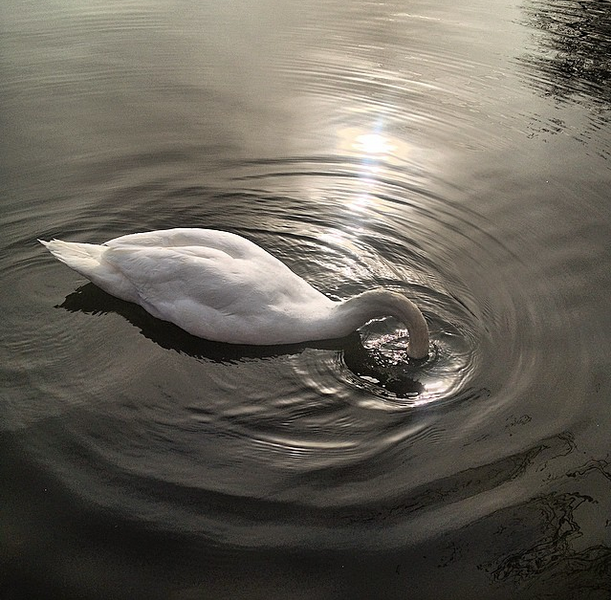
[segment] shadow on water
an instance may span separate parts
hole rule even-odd
[[[489,573],[497,582],[510,583],[537,598],[590,598],[601,599],[609,597],[611,572],[611,549],[603,544],[596,544],[581,548],[578,540],[584,536],[583,515],[597,505],[597,500],[588,495],[574,492],[555,492],[535,498],[528,503],[503,510],[487,519],[486,526],[491,527],[496,526],[495,534],[508,543],[504,553],[493,560],[480,564],[479,568]],[[507,522],[513,525],[512,541],[507,530]]]
[[[524,6],[528,25],[542,32],[538,39],[539,53],[524,56],[523,63],[540,72],[544,78],[538,82],[545,92],[560,100],[574,99],[576,94],[584,94],[607,105],[611,105],[611,12],[608,2],[604,0],[573,2],[568,2],[561,0],[529,0]]]
[[[187,355],[197,359],[203,359],[218,363],[231,363],[246,359],[271,358],[287,355],[297,354],[308,348],[341,353],[347,368],[359,378],[367,377],[376,381],[379,386],[400,398],[413,397],[424,392],[424,386],[412,376],[422,361],[407,360],[409,370],[405,373],[399,373],[391,366],[377,364],[363,345],[359,334],[355,332],[343,338],[287,345],[259,346],[219,343],[202,339],[188,333],[171,323],[160,320],[152,316],[139,306],[116,298],[103,291],[91,282],[82,286],[65,298],[64,302],[57,306],[70,312],[82,312],[88,314],[105,314],[114,313],[120,315],[140,331],[143,336],[163,348]]]
[[[604,0],[573,2],[558,0],[527,0],[522,7],[526,16],[525,23],[534,32],[531,49],[520,57],[519,62],[526,71],[528,82],[539,94],[556,102],[557,115],[540,118],[541,122],[531,126],[531,137],[542,135],[556,135],[568,132],[579,142],[590,147],[595,154],[607,160],[611,157],[604,132],[609,123],[609,111],[611,105],[611,11],[608,2]],[[573,122],[571,114],[562,114],[557,110],[579,104],[588,111],[586,125]]]
[[[280,555],[272,544],[237,560],[224,560],[216,546],[195,530],[169,536],[155,528],[145,528],[116,512],[111,519],[72,495],[59,480],[13,451],[19,440],[0,436],[0,448],[16,458],[0,466],[8,497],[5,513],[13,516],[12,535],[5,551],[3,584],[0,589],[9,598],[36,597],[44,584],[48,598],[229,598],[235,581],[235,597],[241,597],[239,587],[256,585],[267,591],[266,577],[272,572],[276,597],[290,598],[297,582],[309,591],[303,598],[330,598],[335,587],[355,586],[350,598],[377,598],[379,589],[386,589],[388,599],[403,597],[409,588],[412,598],[449,597],[466,600],[495,583],[494,594],[480,597],[522,600],[537,598],[601,600],[608,597],[611,555],[608,545],[585,542],[589,517],[600,508],[595,497],[574,490],[574,484],[582,490],[611,481],[607,462],[593,461],[578,469],[556,472],[553,465],[575,451],[573,436],[565,432],[511,457],[441,479],[385,503],[322,509],[265,500],[255,503],[220,497],[196,489],[174,488],[151,481],[136,485],[133,492],[160,499],[172,498],[172,507],[205,512],[225,523],[292,522],[298,518],[300,524],[337,530],[337,542],[348,532],[364,543],[376,532],[392,534],[403,523],[430,517],[463,502],[472,502],[506,482],[540,471],[557,478],[558,489],[499,509],[474,522],[419,541],[406,533],[400,547],[390,547],[375,554],[288,545]],[[19,543],[29,543],[32,535],[22,524],[31,522],[29,511],[37,512],[47,543],[28,560],[17,560]],[[92,563],[104,564],[114,577],[83,578]],[[468,577],[464,577],[464,555],[472,558]],[[67,558],[61,549],[70,547],[74,550]],[[428,585],[433,585],[438,595],[430,595]],[[31,501],[18,503],[14,499],[26,497]]]

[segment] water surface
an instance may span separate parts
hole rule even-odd
[[[0,415],[2,498],[1,590],[6,598],[384,598],[607,599],[611,593],[609,408],[610,182],[609,87],[610,3],[543,0],[476,2],[464,7],[452,2],[182,2],[18,3],[10,0],[2,6],[2,181]],[[198,340],[99,290],[46,254],[36,238],[101,242],[121,234],[180,226],[210,227],[239,233],[264,247],[334,300],[379,286],[403,293],[419,303],[430,325],[433,346],[426,364],[413,364],[405,354],[406,331],[391,318],[371,323],[345,339],[283,347],[240,347]]]

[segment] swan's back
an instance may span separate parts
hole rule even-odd
[[[156,317],[173,322],[193,334],[212,340],[245,343],[274,343],[304,336],[303,328],[327,317],[334,303],[289,269],[286,265],[252,242],[228,232],[212,230],[181,228],[126,235],[109,241],[99,246],[58,241],[43,242],[55,256],[112,295],[139,304]]]
[[[114,248],[120,246],[126,246],[146,248],[179,248],[188,246],[211,250],[217,250],[237,259],[249,259],[268,260],[272,258],[276,261],[274,257],[254,243],[238,235],[224,231],[194,228],[176,228],[172,229],[124,235],[106,242],[104,246]]]
[[[429,333],[424,316],[414,303],[394,292],[368,291],[343,302],[334,302],[315,289],[276,258],[252,242],[228,232],[189,228],[167,230],[126,235],[98,245],[59,241],[41,242],[60,260],[112,295],[140,304],[154,316],[173,323],[197,336],[215,341],[249,344],[283,344],[345,336],[370,319],[390,315],[397,317],[408,327],[410,338],[408,354],[415,358],[424,358],[428,353]]]

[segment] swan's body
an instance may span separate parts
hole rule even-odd
[[[258,345],[287,344],[346,336],[371,319],[393,315],[407,326],[409,336],[407,355],[421,359],[428,354],[428,328],[420,310],[402,295],[382,290],[369,291],[342,302],[335,302],[323,295],[276,258],[252,242],[232,233],[208,229],[180,228],[126,235],[99,245],[59,241],[41,242],[57,258],[107,292],[119,298],[139,304],[155,317],[172,322],[193,335],[214,341]]]

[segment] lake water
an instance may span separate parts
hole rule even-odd
[[[0,8],[2,68],[0,295],[0,491],[0,594],[7,599],[443,599],[606,599],[611,598],[611,267],[611,5],[608,1],[528,0],[341,2],[336,0],[118,1],[4,1]],[[433,351],[424,365],[415,365],[405,356],[405,331],[391,319],[373,322],[346,339],[284,347],[238,347],[199,340],[98,289],[45,253],[36,238],[100,242],[123,234],[179,226],[207,227],[239,233],[267,249],[320,290],[337,300],[379,285],[403,293],[419,303],[430,325]]]

